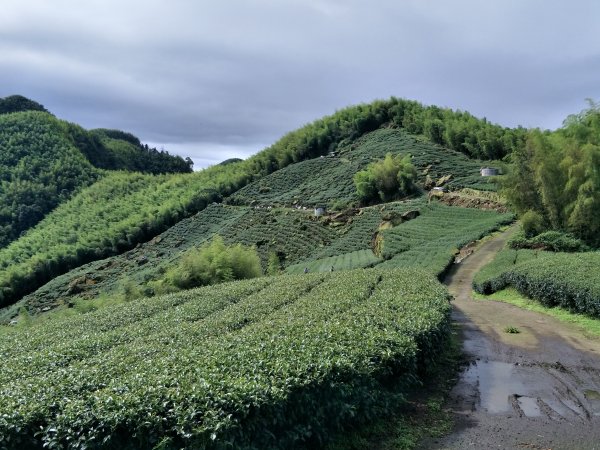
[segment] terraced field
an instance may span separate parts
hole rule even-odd
[[[149,242],[121,255],[90,263],[54,279],[10,308],[3,311],[0,321],[8,322],[23,305],[34,314],[53,308],[71,304],[77,299],[91,299],[103,295],[121,294],[132,287],[141,290],[142,295],[152,295],[153,291],[146,283],[160,278],[168,268],[177,263],[186,250],[200,246],[215,234],[221,235],[227,243],[240,243],[257,246],[265,270],[269,254],[278,254],[282,268],[288,273],[301,273],[306,267],[312,272],[353,269],[373,266],[379,264],[383,267],[420,267],[438,276],[453,259],[458,248],[512,220],[512,214],[504,215],[489,211],[452,207],[427,202],[423,197],[412,200],[354,210],[337,221],[327,218],[317,219],[309,212],[292,209],[259,209],[215,204],[178,224]],[[381,224],[388,222],[391,217],[397,217],[408,211],[421,211],[421,216],[379,233],[383,243],[383,251],[379,258],[373,254],[373,240]]]
[[[512,222],[515,217],[511,214],[499,214],[495,212],[468,208],[458,208],[432,203],[421,210],[421,215],[415,219],[390,229],[382,231],[381,235],[382,243],[382,256],[387,260],[378,266],[382,268],[415,267],[422,268],[438,276],[444,273],[448,265],[452,263],[456,252],[467,243],[477,240],[502,226]]]
[[[422,272],[362,270],[329,274],[289,275],[223,284],[152,299],[142,299],[81,316],[48,321],[23,329],[8,329],[0,334],[0,356],[4,362],[0,378],[0,444],[7,449],[40,448],[109,448],[225,448],[291,448],[301,443],[310,446],[327,440],[333,432],[388,412],[403,400],[389,391],[390,379],[406,387],[440,349],[447,331],[450,307],[445,289],[433,278]]]
[[[330,271],[333,265],[334,270],[375,266],[379,268],[395,268],[402,267],[421,268],[437,276],[441,276],[453,261],[459,249],[470,242],[477,240],[514,220],[513,215],[475,209],[451,207],[436,203],[427,204],[415,201],[407,203],[414,207],[418,207],[420,214],[417,218],[377,232],[377,238],[373,233],[377,231],[377,225],[373,229],[369,243],[361,242],[364,246],[349,253],[337,254],[340,256],[325,256],[326,252],[321,252],[310,258],[288,268],[287,272],[298,273],[306,267],[310,271]],[[380,223],[394,208],[384,211],[373,208],[365,208],[365,222],[368,223],[379,214]],[[359,221],[357,228],[362,228]],[[379,257],[374,254],[372,250],[376,251]],[[337,249],[344,248],[338,244]],[[402,203],[394,205],[408,205]]]
[[[290,206],[296,204],[303,206],[330,205],[335,201],[350,202],[358,202],[353,181],[354,174],[363,169],[372,161],[383,158],[387,152],[413,155],[413,163],[418,170],[420,181],[423,182],[427,174],[435,181],[443,176],[452,175],[451,179],[446,186],[452,190],[466,187],[484,190],[494,190],[495,186],[480,176],[479,168],[490,163],[471,159],[461,153],[446,149],[419,139],[399,129],[380,129],[361,137],[354,143],[339,147],[334,157],[323,157],[296,163],[274,173],[269,177],[250,184],[236,192],[231,198],[231,203],[242,205],[273,205]]]

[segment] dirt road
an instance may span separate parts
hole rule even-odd
[[[471,283],[474,274],[500,250],[511,232],[510,230],[484,244],[473,254],[455,267],[446,280],[449,290],[455,296],[453,318],[460,326],[464,350],[470,362],[452,392],[448,406],[455,416],[457,425],[455,431],[445,438],[425,442],[422,448],[466,449],[600,449],[600,339],[586,336],[581,330],[545,315],[522,310],[509,304],[489,301],[474,301],[471,296]],[[503,330],[508,326],[516,327],[522,332],[510,335]]]

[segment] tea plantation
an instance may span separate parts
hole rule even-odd
[[[410,385],[426,362],[438,352],[448,326],[450,308],[446,291],[435,279],[420,271],[361,270],[328,274],[291,275],[222,284],[158,298],[139,300],[74,318],[50,320],[25,329],[12,329],[0,335],[0,357],[4,361],[0,379],[0,446],[7,449],[50,448],[166,448],[290,448],[302,443],[309,446],[325,441],[332,432],[389,412],[402,400],[390,392],[391,385]]]
[[[363,169],[370,163],[384,157],[388,152],[412,155],[412,162],[420,174],[420,181],[424,181],[428,174],[434,182],[443,176],[453,175],[446,186],[451,189],[467,187],[485,190],[494,190],[496,186],[480,176],[480,167],[490,163],[471,159],[461,153],[447,149],[417,138],[400,129],[380,129],[365,135],[354,142],[339,146],[334,156],[311,159],[291,165],[274,173],[270,176],[250,184],[236,192],[230,199],[232,204],[283,205],[289,206],[296,204],[303,206],[328,205],[334,201],[343,202],[356,202],[358,199],[353,181],[354,174]]]
[[[499,253],[495,260],[482,269],[474,278],[474,290],[484,294],[489,294],[511,285],[524,295],[539,301],[546,306],[559,306],[572,311],[600,317],[600,273],[598,269],[600,265],[600,252],[565,253],[529,250],[516,250],[506,249]]]
[[[414,267],[422,268],[438,276],[444,273],[446,269],[453,261],[456,251],[470,242],[477,240],[514,220],[514,215],[509,213],[499,214],[493,211],[453,207],[432,203],[421,210],[421,215],[415,219],[393,228],[381,232],[381,254],[387,260],[380,265],[381,268]]]

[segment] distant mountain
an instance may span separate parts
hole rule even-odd
[[[147,147],[131,134],[115,130],[101,130],[86,131],[80,126],[57,119],[38,103],[21,96],[16,95],[0,99],[0,247],[3,247],[40,221],[50,211],[70,197],[81,188],[89,185],[103,176],[103,171],[98,169],[135,171],[147,173],[182,173],[191,172],[192,161]]]

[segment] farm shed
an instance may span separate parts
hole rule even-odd
[[[314,210],[314,215],[317,217],[323,216],[326,212],[326,207],[324,206],[316,206]]]
[[[484,168],[480,168],[481,176],[485,177],[486,176],[495,176],[499,174],[499,170],[497,168],[492,168],[488,167]]]

